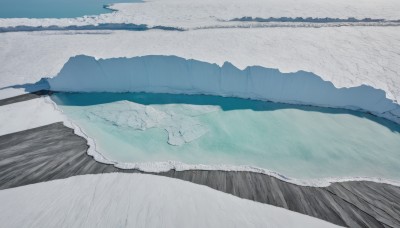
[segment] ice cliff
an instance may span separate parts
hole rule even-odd
[[[400,106],[386,97],[385,92],[365,85],[349,88],[337,88],[330,82],[322,80],[319,76],[309,72],[301,71],[293,73],[282,73],[278,70],[256,66],[249,66],[242,71],[226,61],[222,66],[194,60],[188,60],[174,56],[148,56],[128,58],[97,59],[93,57],[81,55],[70,58],[56,77],[48,79],[50,89],[54,91],[77,92],[136,92],[202,94],[237,97],[249,99],[265,100],[288,103],[352,109],[368,112],[391,120],[400,124]]]

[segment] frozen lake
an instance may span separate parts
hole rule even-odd
[[[233,98],[197,95],[181,95],[134,93],[57,93],[51,97],[70,119],[81,127],[96,143],[98,151],[108,158],[118,162],[140,163],[145,162],[179,161],[187,164],[226,165],[247,165],[276,171],[288,177],[305,179],[312,178],[341,177],[379,177],[400,180],[400,126],[391,122],[368,114],[347,110],[282,104]]]
[[[108,13],[112,11],[103,7],[105,5],[115,3],[119,3],[142,2],[139,0],[0,0],[0,18],[71,18],[78,17],[86,15],[96,15],[104,13]]]

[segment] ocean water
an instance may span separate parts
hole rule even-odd
[[[102,6],[114,3],[120,3],[141,2],[141,0],[0,0],[0,18],[71,18],[78,17],[86,15],[96,15],[104,13],[108,13],[112,11]]]
[[[288,177],[305,179],[314,178],[343,177],[379,177],[400,180],[400,126],[389,121],[364,113],[347,110],[283,104],[234,98],[226,98],[213,96],[134,93],[55,93],[52,98],[70,119],[81,127],[96,142],[97,150],[108,158],[120,162],[139,163],[144,162],[180,161],[189,164],[224,165],[248,165],[278,172]]]

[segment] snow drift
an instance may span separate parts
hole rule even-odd
[[[256,66],[249,66],[242,71],[227,61],[221,66],[195,60],[188,60],[174,56],[148,56],[128,58],[97,59],[93,57],[82,55],[70,58],[56,77],[48,79],[50,90],[68,92],[142,92],[165,93],[200,94],[237,97],[249,99],[266,100],[278,102],[350,109],[368,112],[391,120],[400,124],[400,106],[386,97],[385,92],[365,85],[349,88],[337,88],[330,82],[323,80],[318,76],[310,72],[300,71],[293,73],[283,73],[278,70]]]

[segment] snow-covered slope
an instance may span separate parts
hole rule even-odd
[[[283,17],[294,18],[300,17],[305,18],[329,18],[334,19],[338,18],[345,19],[353,17],[359,19],[371,18],[376,19],[399,20],[398,12],[400,12],[400,2],[396,0],[338,0],[334,1],[330,0],[249,0],[245,1],[241,0],[206,0],[202,1],[194,0],[150,0],[143,3],[126,3],[116,4],[110,7],[117,11],[112,13],[95,16],[89,16],[73,19],[0,19],[0,28],[14,27],[22,25],[35,27],[40,26],[44,27],[53,26],[64,27],[74,25],[82,26],[87,25],[93,25],[114,23],[145,24],[149,26],[163,26],[176,27],[188,29],[204,28],[205,27],[238,26],[244,23],[239,21],[227,23],[227,21],[237,18],[247,17],[274,18],[281,18]]]
[[[150,56],[131,58],[119,58],[100,60],[87,56],[77,56],[69,60],[57,76],[48,80],[51,90],[55,91],[78,92],[142,92],[165,93],[204,94],[276,101],[286,103],[305,104],[318,106],[339,107],[353,109],[359,109],[388,118],[400,124],[400,106],[385,97],[385,92],[368,86],[337,89],[331,82],[324,81],[316,75],[308,72],[301,71],[293,73],[284,74],[275,69],[259,67],[251,67],[241,70],[229,63],[225,63],[221,68],[215,64],[211,64],[194,60],[187,60],[172,56]]]
[[[242,199],[202,186],[179,180],[163,177],[141,174],[129,174],[116,173],[106,174],[78,176],[66,179],[31,185],[0,191],[0,223],[4,227],[140,227],[339,227],[327,222],[280,208],[247,200]]]

